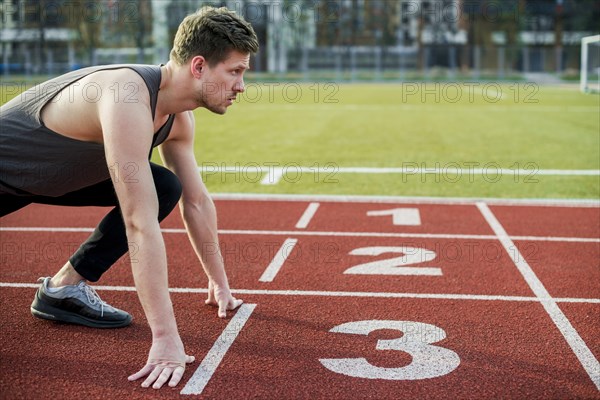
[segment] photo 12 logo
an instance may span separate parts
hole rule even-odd
[[[498,162],[489,162],[483,163],[474,161],[470,162],[449,162],[444,164],[437,162],[433,165],[423,162],[419,163],[415,162],[403,162],[401,170],[402,172],[402,183],[417,180],[422,183],[432,182],[439,183],[456,183],[463,182],[474,183],[482,180],[487,183],[497,183],[503,180],[512,182],[516,184],[521,183],[538,183],[539,181],[536,177],[540,172],[539,166],[533,162],[522,163],[518,162],[513,163],[509,168],[503,168]]]
[[[337,175],[341,168],[335,163],[331,162],[322,164],[316,163],[310,166],[302,166],[298,163],[292,162],[283,163],[277,162],[261,162],[236,163],[233,165],[228,165],[224,163],[204,162],[199,167],[203,180],[218,179],[220,183],[260,183],[264,185],[274,185],[283,182],[291,184],[295,184],[309,177],[311,182],[316,183],[338,183]]]
[[[539,100],[537,96],[540,87],[535,83],[516,83],[503,85],[493,82],[484,83],[476,82],[466,82],[458,83],[454,82],[442,83],[405,82],[401,84],[402,103],[418,102],[423,103],[456,103],[461,102],[471,104],[481,102],[493,104],[503,101],[507,103],[538,104]]]
[[[31,1],[5,1],[0,4],[2,24],[9,21],[32,22],[37,21],[46,24],[83,23],[99,23],[104,20],[113,23],[121,22],[131,24],[140,22],[142,17],[141,8],[142,1],[136,0],[102,1],[63,1],[59,0]]]

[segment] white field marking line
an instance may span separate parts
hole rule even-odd
[[[421,105],[397,104],[390,105],[384,104],[334,104],[328,105],[320,103],[318,104],[296,104],[292,105],[276,104],[270,104],[268,105],[256,104],[251,105],[253,110],[285,110],[296,111],[299,109],[310,109],[318,112],[343,111],[349,110],[354,111],[392,111],[396,112],[401,111],[439,111],[439,107],[432,105],[425,104]],[[481,105],[471,104],[467,105],[453,104],[448,104],[454,111],[472,111],[477,110],[493,112],[523,112],[524,108],[514,106],[493,104]],[[525,110],[528,112],[569,112],[598,113],[598,108],[591,106],[541,106],[534,104],[529,104]]]
[[[262,275],[259,279],[260,282],[272,282],[287,259],[293,250],[299,239],[287,238],[282,245],[275,255],[271,262],[265,270]]]
[[[307,228],[308,225],[314,216],[320,205],[320,203],[315,202],[311,202],[307,207],[305,211],[297,223],[295,227],[298,229],[303,229]]]
[[[569,170],[561,169],[519,169],[497,168],[495,165],[488,168],[462,168],[448,167],[444,168],[434,167],[427,168],[417,167],[309,167],[297,165],[292,165],[285,167],[272,167],[268,166],[264,167],[252,165],[248,166],[239,165],[231,166],[222,165],[208,167],[198,166],[198,170],[208,174],[221,173],[240,173],[253,172],[251,173],[265,172],[270,173],[263,180],[265,183],[275,181],[287,171],[307,173],[351,173],[374,174],[402,174],[413,175],[422,173],[431,175],[436,174],[488,174],[492,173],[496,174],[517,175],[583,176],[600,176],[600,170],[588,169],[573,169]]]
[[[590,199],[552,199],[526,198],[522,199],[502,198],[467,198],[445,197],[425,197],[391,196],[345,195],[316,195],[294,194],[268,194],[246,193],[217,193],[210,195],[214,200],[237,201],[271,201],[294,202],[298,201],[307,202],[328,202],[385,204],[392,203],[402,204],[437,205],[474,205],[478,202],[484,202],[489,205],[500,206],[529,206],[552,207],[596,208],[600,208],[600,200]]]
[[[226,353],[231,346],[250,317],[257,304],[242,304],[213,345],[197,369],[181,391],[180,394],[185,395],[200,395],[223,359]]]
[[[482,87],[480,92],[474,92],[476,93],[483,97],[497,99],[502,99],[502,100],[506,98],[506,95],[501,92],[497,92],[497,91],[488,87]]]
[[[366,237],[399,238],[434,239],[482,240],[497,240],[496,235],[458,234],[430,234],[408,233],[386,232],[352,232],[330,231],[283,231],[261,230],[237,230],[221,229],[217,231],[221,235],[292,236],[345,237]],[[4,231],[9,232],[50,232],[55,233],[92,232],[94,228],[54,227],[0,227],[0,232]],[[571,242],[578,243],[600,243],[600,238],[555,237],[521,236],[512,236],[512,240],[525,241]],[[176,234],[186,234],[186,229],[166,228],[161,230],[163,233]]]
[[[600,363],[595,357],[577,331],[571,324],[569,320],[561,310],[525,259],[521,254],[498,220],[485,203],[478,203],[477,206],[484,217],[494,232],[519,271],[536,297],[540,298],[542,305],[569,345],[575,354],[595,385],[600,391]]]
[[[431,175],[450,174],[460,176],[487,176],[491,173],[495,176],[531,176],[535,175],[546,176],[600,176],[600,170],[573,170],[551,169],[512,169],[492,167],[488,168],[460,168],[448,167],[444,168],[434,167],[428,168],[414,167],[306,167],[293,164],[285,167],[245,165],[236,165],[232,166],[222,165],[198,166],[198,170],[208,175],[219,173],[229,174],[234,173],[240,174],[255,173],[267,173],[260,183],[264,185],[276,185],[288,171],[296,175],[300,173],[325,174],[347,173],[354,174],[400,174],[409,175],[426,174]]]
[[[284,168],[274,168],[264,169],[260,168],[255,171],[251,172],[267,172],[267,174],[261,181],[261,185],[275,185],[279,183],[284,174]]]
[[[373,292],[318,291],[302,290],[280,290],[246,289],[239,289],[231,288],[232,293],[239,295],[293,296],[314,297],[342,297],[365,298],[427,299],[450,300],[498,301],[519,302],[540,302],[550,300],[544,298],[521,296],[489,295],[455,294],[409,293]],[[600,304],[600,299],[578,298],[552,298],[554,302],[571,303]],[[94,286],[94,289],[101,291],[136,292],[136,288],[131,286]],[[204,288],[170,288],[169,293],[198,294],[203,294],[208,293],[208,289]],[[37,289],[41,285],[38,283],[0,283],[0,287],[11,288],[18,288]]]

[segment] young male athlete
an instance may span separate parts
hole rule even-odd
[[[53,277],[44,278],[31,306],[31,312],[36,317],[102,328],[121,327],[131,323],[131,315],[104,302],[85,281],[96,282],[129,248],[133,275],[138,295],[152,332],[152,343],[146,365],[128,379],[133,380],[146,376],[142,387],[176,386],[193,357],[186,355],[178,330],[168,290],[166,250],[159,224],[178,202],[189,238],[209,279],[207,304],[218,306],[218,316],[223,317],[242,303],[231,294],[221,255],[215,248],[218,243],[215,207],[200,177],[193,149],[194,133],[194,118],[191,110],[201,107],[222,115],[244,89],[243,73],[249,68],[249,56],[258,51],[257,37],[250,24],[228,9],[206,7],[184,18],[177,32],[169,62],[163,66],[137,65],[119,65],[92,67],[68,73],[31,89],[0,107],[0,217],[33,203],[75,206],[115,206],[104,218],[91,235]],[[149,162],[149,154],[156,145],[167,168]]]

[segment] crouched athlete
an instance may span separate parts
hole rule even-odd
[[[179,203],[188,236],[209,279],[207,304],[218,306],[218,317],[226,317],[226,311],[237,308],[242,302],[232,296],[218,245],[216,213],[214,205],[199,175],[193,147],[195,121],[191,110],[201,107],[222,115],[244,88],[243,74],[249,67],[249,56],[258,50],[257,37],[250,24],[228,9],[206,7],[185,18],[179,26],[167,65],[111,65],[86,68],[68,73],[34,87],[0,107],[0,217],[33,203],[72,206],[114,206],[88,238],[53,277],[43,278],[31,306],[31,312],[36,317],[102,328],[114,328],[130,325],[132,318],[129,314],[104,302],[87,282],[95,282],[123,255],[130,249],[132,270],[137,292],[152,333],[152,343],[146,365],[128,379],[134,380],[147,376],[141,386],[159,388],[168,382],[169,387],[177,385],[192,357],[186,354],[178,331],[168,290],[166,250],[159,224]],[[152,147],[157,147],[166,168],[149,162]]]

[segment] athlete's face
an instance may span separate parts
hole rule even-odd
[[[237,94],[242,93],[244,89],[243,75],[249,66],[250,55],[232,51],[226,60],[211,67],[206,62],[202,68],[202,78],[197,100],[200,106],[204,107],[213,112],[219,114],[224,114],[228,107],[232,105],[236,98]]]

